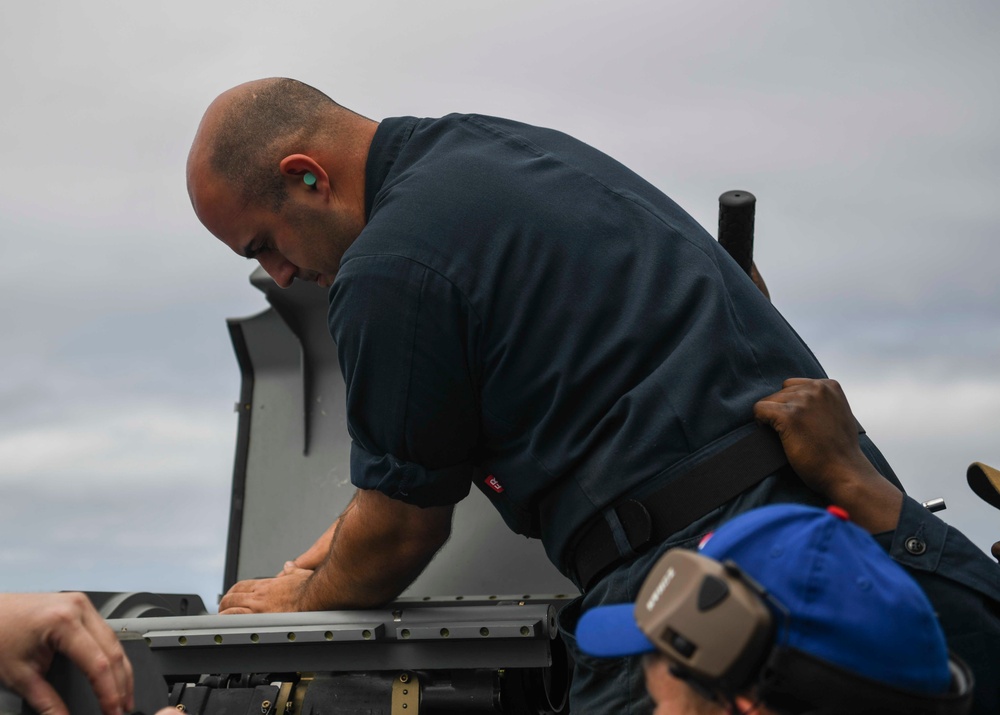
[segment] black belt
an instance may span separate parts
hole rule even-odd
[[[587,590],[595,580],[613,566],[630,559],[646,547],[661,543],[669,537],[738,495],[788,463],[779,438],[771,427],[755,425],[755,429],[728,447],[693,466],[653,493],[643,496],[624,499],[583,527],[574,543],[570,563],[583,590]],[[626,535],[617,542],[611,524],[618,521]]]

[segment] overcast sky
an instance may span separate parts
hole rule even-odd
[[[856,413],[916,499],[945,497],[950,507],[942,515],[985,549],[1000,535],[1000,514],[976,499],[965,485],[965,467],[977,459],[1000,467],[1000,132],[999,51],[1000,7],[996,2],[711,2],[544,0],[381,2],[117,2],[95,0],[0,4],[0,306],[0,588],[8,590],[78,589],[198,592],[213,608],[222,580],[239,379],[224,320],[256,313],[267,305],[247,279],[252,267],[214,240],[194,218],[185,190],[184,167],[193,132],[208,102],[230,86],[259,77],[288,76],[308,82],[365,116],[436,116],[457,111],[502,115],[567,131],[620,159],[663,189],[715,234],[718,195],[728,188],[757,194],[757,259],[777,305],[847,391]]]

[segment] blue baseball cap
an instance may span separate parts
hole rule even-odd
[[[719,562],[733,562],[781,606],[768,603],[777,627],[774,644],[797,650],[843,670],[905,691],[929,695],[945,694],[951,682],[947,645],[933,608],[918,584],[866,532],[848,521],[846,512],[833,506],[828,511],[802,505],[782,504],[758,508],[730,520],[704,540],[699,547],[700,554]],[[656,618],[654,601],[641,604],[622,604],[597,607],[582,615],[575,633],[581,651],[597,657],[617,657],[657,651],[650,623]],[[666,555],[652,569],[642,590],[652,583],[660,584],[661,609],[671,603],[662,568]]]

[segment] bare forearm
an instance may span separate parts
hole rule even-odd
[[[343,513],[330,526],[307,550],[290,562],[286,562],[283,572],[295,568],[314,570],[320,566],[325,560],[330,551],[332,542],[342,517],[354,508],[356,497],[355,495],[345,508]]]
[[[344,528],[342,523],[328,557],[314,572],[305,585],[302,596],[302,610],[320,610],[375,607],[390,601],[401,593],[419,574],[432,558],[438,548],[430,548],[359,534]]]
[[[450,531],[451,507],[421,509],[396,502],[376,493],[364,492],[340,518],[326,558],[303,586],[302,610],[316,610],[375,607],[394,599],[419,575],[446,540]]]
[[[326,556],[315,570],[302,568],[290,561],[276,578],[241,581],[234,585],[220,602],[220,613],[228,614],[299,611],[374,607],[393,599],[414,579],[449,537],[453,506],[424,509],[395,501],[375,491],[359,491],[351,504],[317,543],[321,544],[331,535]]]
[[[848,512],[852,521],[872,534],[894,530],[898,524],[903,501],[903,493],[887,480],[869,463],[865,461],[864,465],[852,465],[851,471],[826,481],[822,493],[831,503],[842,507]]]

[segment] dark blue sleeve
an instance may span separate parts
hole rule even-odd
[[[1000,600],[1000,567],[958,530],[950,526],[913,499],[905,496],[897,530],[875,536],[894,559],[912,572],[934,574],[972,589],[993,600]]]
[[[329,320],[346,383],[348,428],[352,438],[351,479],[357,488],[378,490],[389,497],[422,507],[455,504],[468,494],[471,484],[471,464],[479,436],[479,411],[470,351],[475,320],[458,290],[440,275],[413,260],[391,255],[358,256],[345,261],[331,290]]]
[[[1000,680],[997,676],[997,665],[1000,661],[1000,567],[961,533],[941,520],[911,498],[905,496],[897,530],[876,535],[877,539],[895,561],[903,565],[924,590],[936,611],[950,649],[959,655],[972,669],[976,683],[972,713],[1000,713]]]

